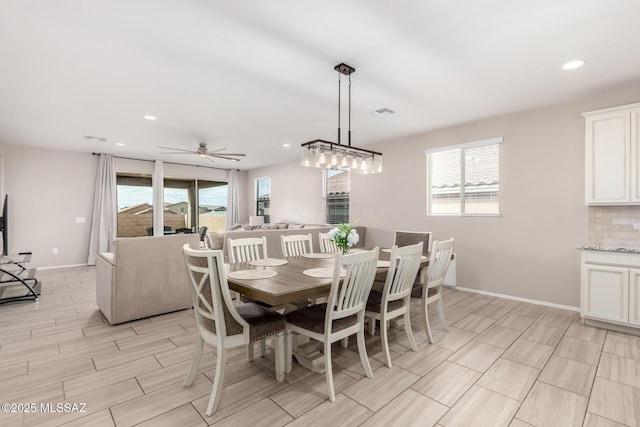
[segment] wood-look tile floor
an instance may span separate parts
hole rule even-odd
[[[211,418],[204,415],[214,377],[215,353],[211,347],[204,356],[200,372],[191,387],[182,387],[194,351],[195,327],[192,312],[188,310],[114,326],[108,325],[95,304],[95,267],[77,267],[42,271],[38,274],[43,283],[40,301],[0,305],[0,403],[35,404],[36,413],[0,412],[0,426],[62,425],[73,426],[281,426],[286,425],[325,426],[485,426],[605,426],[640,426],[640,337],[584,326],[574,312],[448,289],[445,293],[445,311],[451,326],[449,332],[442,331],[436,315],[432,320],[436,333],[435,344],[427,344],[417,304],[413,306],[413,325],[419,352],[410,352],[403,329],[390,329],[390,347],[394,368],[384,367],[379,335],[366,338],[374,379],[364,377],[354,338],[347,348],[334,346],[334,378],[337,395],[335,404],[328,401],[324,375],[314,374],[294,363],[294,369],[280,384],[274,379],[272,350],[248,363],[243,348],[229,353],[224,393],[219,409]],[[41,412],[40,403],[83,404],[83,412]]]

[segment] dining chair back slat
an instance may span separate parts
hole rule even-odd
[[[284,257],[295,256],[299,256],[310,253],[313,253],[313,247],[312,236],[310,233],[306,235],[281,235],[281,246],[282,252]]]
[[[329,233],[319,233],[319,245],[321,253],[338,253],[339,251],[337,246],[335,242],[330,237]]]
[[[252,238],[228,239],[228,257],[230,263],[245,262],[253,261],[267,258],[267,246],[266,237]]]

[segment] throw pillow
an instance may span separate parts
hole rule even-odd
[[[304,224],[289,224],[289,229],[302,229],[304,228]]]
[[[205,236],[205,243],[208,248],[213,249],[222,249],[224,244],[225,234],[224,232],[208,232]]]

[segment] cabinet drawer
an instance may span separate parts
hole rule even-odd
[[[636,253],[623,253],[615,252],[593,251],[584,250],[582,253],[582,262],[588,264],[596,264],[616,266],[620,266],[630,268],[640,268],[640,254]]]

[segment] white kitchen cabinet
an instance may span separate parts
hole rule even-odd
[[[585,200],[587,205],[619,205],[640,204],[640,174],[638,170],[640,165],[640,103],[585,113],[585,152],[586,156],[585,171]]]
[[[581,314],[583,318],[615,323],[619,325],[640,327],[640,254],[583,250],[582,255],[581,294]]]

